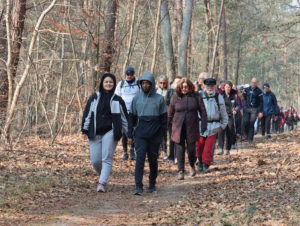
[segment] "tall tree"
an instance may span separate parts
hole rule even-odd
[[[226,18],[226,14],[225,16],[226,8],[224,4],[223,9],[222,16],[222,20],[223,38],[222,48],[223,62],[223,79],[226,80],[228,79],[228,72],[227,55],[227,31]]]
[[[175,64],[174,54],[173,47],[171,25],[169,12],[168,5],[168,0],[162,0],[161,7],[161,28],[163,39],[165,58],[166,63],[167,75],[169,79],[169,81],[172,81],[175,77],[176,73]]]
[[[109,0],[108,3],[107,10],[105,18],[106,25],[105,28],[103,45],[102,52],[100,58],[100,64],[99,68],[100,74],[103,74],[110,71],[113,59],[114,49],[115,26],[117,13],[118,0]]]
[[[205,9],[206,15],[205,14],[206,19],[207,35],[207,50],[206,63],[205,67],[207,72],[209,71],[209,64],[212,53],[213,47],[213,40],[212,23],[211,13],[210,4],[210,0],[204,0]]]
[[[156,17],[155,28],[153,44],[153,54],[151,66],[151,73],[154,73],[155,69],[157,53],[158,45],[158,33],[160,21],[160,12],[161,4],[162,0],[158,0],[157,13]]]
[[[192,12],[193,4],[193,0],[186,0],[185,3],[185,7],[183,13],[183,18],[182,29],[180,37],[179,53],[178,60],[178,75],[182,77],[186,77],[187,75],[187,54],[188,42],[190,34],[191,24]]]

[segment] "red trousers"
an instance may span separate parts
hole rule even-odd
[[[196,143],[196,154],[197,158],[201,158],[202,159],[202,163],[204,163],[208,165],[211,165],[213,150],[215,139],[216,141],[217,134],[207,137],[203,137],[201,136],[199,140]]]

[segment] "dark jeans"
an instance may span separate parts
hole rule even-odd
[[[194,167],[196,160],[196,152],[195,141],[194,143],[187,143],[187,141],[186,129],[184,125],[182,128],[181,135],[180,143],[176,143],[176,153],[178,168],[178,172],[184,172],[185,160],[185,150],[187,150],[188,157],[190,166],[193,167]],[[186,146],[186,142],[187,144]]]
[[[167,130],[163,135],[161,143],[160,148],[163,152],[167,153],[167,140],[168,136],[167,135]]]
[[[128,153],[127,152],[127,147],[128,139],[126,134],[124,133],[122,133],[122,144],[124,152]],[[134,149],[134,142],[133,142],[130,148],[133,149]]]
[[[258,114],[257,108],[248,108],[244,110],[243,119],[243,121],[244,131],[248,141],[251,142],[253,141],[254,133],[254,126],[257,116],[257,112]]]
[[[226,136],[226,150],[231,150],[231,146],[236,143],[236,136],[235,131],[233,118],[231,117],[229,117],[228,120],[228,124],[225,129],[218,133],[218,148],[223,149],[224,149],[225,139]]]
[[[158,134],[157,135],[150,138],[145,138],[135,137],[136,160],[135,175],[135,182],[137,187],[142,188],[143,186],[143,179],[145,160],[146,160],[146,156],[147,154],[150,169],[149,182],[150,185],[155,185],[158,172],[158,157],[159,149],[161,141],[161,136],[162,135]]]
[[[271,123],[271,121],[272,115],[266,115],[268,116],[263,116],[261,119],[261,126],[262,132],[262,136],[265,136],[265,132],[268,134],[266,135],[270,135]]]
[[[170,126],[169,129],[169,155],[168,159],[171,160],[173,160],[174,162],[175,156],[175,143],[171,140],[172,132],[172,126]]]

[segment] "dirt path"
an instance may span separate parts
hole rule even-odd
[[[239,150],[233,150],[230,156],[216,156],[211,172],[207,174],[197,174],[195,178],[188,177],[182,182],[176,181],[176,165],[171,165],[160,159],[159,167],[158,188],[154,194],[144,193],[142,197],[132,195],[134,188],[134,162],[125,162],[121,160],[122,154],[121,150],[117,151],[107,193],[103,194],[95,191],[97,182],[97,178],[91,168],[88,158],[88,149],[82,154],[82,149],[85,145],[79,147],[69,138],[60,141],[60,146],[54,147],[56,152],[54,160],[58,168],[53,167],[54,163],[49,161],[49,156],[54,155],[53,149],[43,153],[43,155],[50,154],[44,164],[49,165],[48,171],[51,176],[46,176],[47,180],[52,179],[54,184],[50,184],[30,195],[21,195],[16,206],[10,205],[0,217],[0,223],[6,224],[45,225],[92,225],[109,224],[118,225],[127,224],[134,225],[147,224],[230,225],[300,225],[300,132],[291,135],[285,134],[273,137],[269,140],[261,141],[258,135],[257,142],[257,148],[253,149],[241,144]],[[30,172],[31,176],[45,171],[45,165],[41,169]],[[148,173],[148,165],[146,165],[146,173],[143,184],[147,185]],[[55,175],[59,178],[59,182],[53,179]],[[33,166],[40,162],[32,162]],[[66,180],[60,180],[64,176]]]

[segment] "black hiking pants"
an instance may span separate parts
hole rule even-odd
[[[243,115],[243,121],[244,131],[248,141],[251,142],[253,141],[254,135],[254,126],[257,116],[257,112],[258,114],[257,108],[246,108]]]
[[[229,117],[228,119],[228,123],[225,129],[218,133],[218,148],[220,149],[224,149],[225,139],[226,137],[226,150],[231,150],[231,146],[236,143],[236,137],[234,125],[233,117]]]
[[[149,180],[149,185],[153,187],[156,183],[156,179],[158,174],[158,159],[159,151],[161,140],[162,138],[160,133],[150,138],[147,138],[135,137],[136,160],[135,175],[135,179],[136,187],[141,188],[143,188],[143,182],[144,168],[146,157],[147,154],[150,169]]]
[[[266,115],[268,116],[263,116],[261,119],[261,126],[262,132],[262,136],[266,136],[265,135],[266,132],[268,136],[269,134],[270,136],[271,122],[272,115]]]

